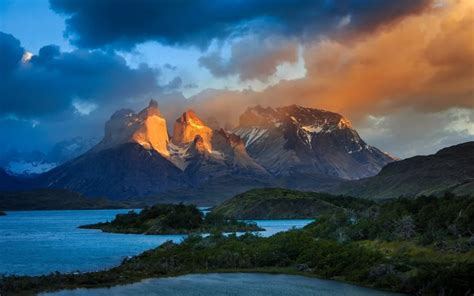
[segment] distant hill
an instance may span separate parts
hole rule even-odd
[[[276,188],[270,188],[266,189],[254,189],[238,195],[230,199],[213,209],[213,213],[239,219],[298,219],[313,218],[328,213],[333,213],[339,210],[355,210],[367,208],[375,203],[373,201],[342,196],[336,196],[324,193],[310,192],[306,192]]]
[[[426,156],[418,156],[390,163],[383,168],[380,173],[375,176],[355,181],[345,182],[331,191],[334,193],[374,199],[386,199],[404,196],[436,195],[438,196],[442,195],[446,192],[451,192],[457,195],[474,195],[474,141],[461,144],[442,149],[435,154]]]
[[[6,211],[11,210],[47,210],[98,209],[125,208],[138,207],[141,205],[122,202],[113,202],[104,198],[98,199],[89,199],[84,197],[80,194],[66,190],[58,189],[41,189],[37,190],[14,192],[0,192],[0,210]]]

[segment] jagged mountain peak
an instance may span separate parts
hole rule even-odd
[[[204,121],[199,118],[195,112],[191,110],[186,110],[175,122],[173,132],[173,143],[177,145],[185,145],[193,142],[198,134],[202,139],[203,144],[207,150],[211,151],[212,149],[211,139],[212,139],[213,130],[204,123]]]
[[[106,124],[104,137],[101,142],[92,149],[94,153],[106,149],[113,148],[125,143],[137,143],[146,149],[152,149],[164,156],[168,157],[169,153],[168,149],[169,137],[165,119],[161,114],[156,101],[152,99],[147,107],[142,110],[137,114],[132,109],[122,109],[114,113]]]
[[[150,99],[149,104],[148,106],[141,111],[140,110],[139,116],[142,118],[146,118],[150,116],[154,116],[163,117],[159,109],[157,101],[153,99]]]
[[[394,159],[377,149],[366,144],[361,138],[348,119],[338,113],[295,105],[273,108],[258,105],[247,109],[241,116],[239,126],[232,131],[244,140],[248,153],[274,175],[288,174],[294,171],[315,171],[322,174],[350,179],[356,179],[376,174],[384,165]]]

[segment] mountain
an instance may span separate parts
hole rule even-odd
[[[246,177],[267,176],[266,171],[247,155],[243,142],[238,136],[230,134],[222,130],[212,130],[191,110],[184,113],[175,122],[173,137],[169,138],[165,119],[161,114],[156,102],[151,100],[149,106],[137,114],[131,110],[124,109],[115,112],[105,126],[104,138],[87,153],[48,172],[39,177],[39,183],[48,188],[63,188],[81,193],[87,196],[106,196],[116,199],[153,196],[164,194],[168,192],[191,192],[196,188],[204,184],[211,188],[217,184],[210,184],[215,180],[219,183],[226,177],[243,177],[242,182],[248,183]],[[241,186],[237,180],[235,186]]]
[[[95,152],[110,148],[113,148],[126,143],[137,143],[146,149],[155,151],[163,156],[168,157],[169,153],[168,147],[169,139],[165,118],[161,114],[156,101],[151,100],[148,107],[137,114],[132,110],[128,109],[123,109],[115,112],[106,124],[104,138],[91,150]]]
[[[7,172],[12,175],[16,176],[29,177],[46,172],[56,166],[56,163],[48,161],[47,157],[42,151],[35,150],[28,152],[22,152],[14,150],[11,150],[4,153],[0,156],[0,166],[4,167]]]
[[[11,150],[1,153],[0,158],[0,166],[5,168],[5,169],[9,174],[22,177],[33,177],[37,175],[48,171],[61,164],[81,155],[90,149],[96,142],[92,139],[86,139],[79,137],[73,138],[61,141],[55,144],[46,154],[40,151],[35,150],[28,152],[23,152],[15,150]]]
[[[202,204],[215,204],[238,193],[254,188],[271,187],[282,187],[303,190],[329,190],[346,179],[354,179],[376,174],[383,165],[394,159],[363,142],[348,120],[338,114],[321,110],[292,106],[274,109],[259,107],[250,108],[240,117],[240,126],[232,130],[217,128],[219,124],[215,122],[208,124],[190,109],[183,113],[174,121],[172,136],[168,133],[166,121],[155,100],[151,100],[148,106],[138,113],[128,109],[119,110],[106,122],[103,139],[85,153],[31,180],[35,187],[62,188],[93,197],[107,196],[113,199],[122,199],[138,197],[169,202],[192,202]]]
[[[76,137],[64,140],[57,143],[52,147],[46,155],[46,161],[49,163],[53,163],[59,165],[64,163],[83,154],[93,147],[97,142],[93,139],[87,139],[80,137]]]
[[[432,155],[422,156],[417,156],[387,164],[376,176],[360,180],[345,183],[335,188],[332,192],[367,198],[380,199],[396,198],[402,196],[407,196],[411,197],[423,195],[442,195],[446,192],[451,192],[458,195],[470,195],[474,194],[474,142],[468,142],[445,148]]]
[[[189,187],[187,176],[169,160],[153,149],[148,149],[137,143],[125,143],[115,147],[87,153],[42,175],[39,182],[49,188],[62,188],[82,193],[86,196],[105,196],[115,199],[121,199],[148,196],[178,188]]]
[[[367,144],[362,140],[349,121],[340,114],[322,110],[293,105],[274,109],[258,106],[248,109],[240,116],[239,125],[232,132],[240,136],[244,141],[249,155],[273,175],[280,176],[287,176],[294,172],[315,173],[347,179],[357,179],[374,175],[386,164],[396,159]]]

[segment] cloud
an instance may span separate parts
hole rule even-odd
[[[40,49],[38,55],[33,55],[28,61],[20,62],[25,52],[16,38],[8,34],[0,33],[0,46],[2,54],[0,58],[2,77],[0,81],[0,116],[11,114],[21,118],[38,118],[74,109],[83,114],[92,112],[91,106],[101,106],[112,103],[120,106],[123,101],[129,99],[134,99],[159,92],[160,88],[156,81],[158,72],[144,64],[135,69],[130,68],[122,57],[112,52],[77,50],[70,52],[61,52],[58,46],[52,45],[45,46]]]
[[[168,91],[173,91],[177,89],[181,88],[182,84],[183,84],[182,79],[178,76],[174,78],[163,87]]]
[[[73,107],[74,107],[76,112],[81,115],[88,115],[96,109],[97,109],[97,105],[93,103],[87,102],[85,102],[81,100],[74,100],[72,103]]]
[[[86,48],[114,47],[124,49],[131,49],[137,44],[152,40],[172,45],[194,45],[205,49],[213,39],[223,40],[232,37],[245,35],[249,32],[269,32],[302,38],[311,38],[320,34],[329,34],[337,30],[341,20],[350,15],[350,24],[343,34],[357,34],[361,32],[372,31],[405,15],[418,12],[432,1],[428,0],[368,1],[363,0],[349,1],[264,0],[260,1],[249,0],[235,1],[182,0],[178,1],[159,0],[155,1],[141,0],[104,0],[100,1],[90,0],[50,0],[52,9],[66,16],[66,34],[75,45]]]
[[[447,2],[442,7],[430,8],[417,15],[409,16],[385,28],[357,40],[343,40],[325,39],[306,44],[304,50],[306,77],[299,79],[282,81],[261,91],[209,91],[195,97],[195,109],[206,116],[213,115],[223,123],[236,123],[241,112],[248,106],[259,104],[273,106],[296,104],[339,112],[352,120],[356,126],[364,127],[369,116],[379,119],[385,118],[388,123],[382,127],[394,127],[386,133],[392,141],[380,134],[375,137],[365,134],[373,143],[399,156],[407,156],[418,152],[423,153],[432,152],[442,146],[474,138],[467,131],[472,131],[473,120],[460,120],[453,110],[465,110],[460,113],[474,111],[474,45],[472,37],[474,30],[474,3],[468,0]],[[456,122],[455,128],[445,129],[451,121]],[[378,138],[386,140],[388,144],[384,145],[383,141],[372,141]]]
[[[215,106],[226,106],[218,101],[229,98],[227,106],[239,111],[247,106],[257,104],[277,106],[292,104],[297,104],[336,111],[346,115],[355,121],[364,119],[368,114],[381,115],[390,113],[402,108],[411,108],[420,112],[438,112],[452,108],[474,108],[474,49],[472,34],[474,27],[473,2],[468,0],[451,2],[442,8],[428,9],[422,14],[407,17],[395,24],[359,40],[347,42],[329,39],[319,40],[305,46],[304,59],[307,73],[304,78],[292,80],[283,80],[261,92],[233,92],[213,94],[206,102],[211,102],[207,108],[220,112]],[[236,121],[237,117],[226,115],[221,118]]]
[[[430,113],[419,113],[412,109],[406,108],[384,116],[369,116],[364,120],[360,122],[358,131],[365,140],[379,148],[389,152],[398,157],[404,158],[419,154],[431,154],[443,148],[451,145],[468,141],[474,141],[474,110],[461,108],[451,108],[445,111]]]
[[[199,60],[199,64],[209,70],[215,77],[225,77],[235,75],[242,81],[249,80],[259,80],[265,82],[269,77],[277,72],[277,67],[283,63],[296,63],[298,58],[298,43],[287,40],[280,37],[272,36],[261,38],[255,35],[250,35],[232,43],[230,47],[230,57],[226,59],[223,57],[221,52],[213,51],[203,56]]]
[[[2,75],[7,75],[13,71],[18,65],[24,53],[24,49],[20,46],[20,42],[14,36],[0,32],[0,53],[1,51],[0,58],[0,72]]]

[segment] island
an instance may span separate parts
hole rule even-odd
[[[254,189],[235,196],[219,205],[212,210],[213,213],[237,219],[312,219],[328,213],[333,213],[337,211],[360,210],[373,206],[375,202],[367,199],[363,199],[340,195],[338,196],[325,193],[299,191],[280,188],[265,188],[263,189]]]
[[[296,274],[343,281],[369,287],[418,295],[467,295],[474,290],[474,196],[454,196],[447,194],[441,197],[426,196],[395,199],[375,204],[363,209],[328,212],[306,227],[279,233],[269,237],[260,237],[251,233],[240,235],[223,235],[216,232],[208,236],[190,235],[181,243],[167,242],[158,247],[131,258],[126,259],[118,266],[104,271],[80,273],[56,273],[46,276],[5,276],[0,279],[0,294],[5,295],[32,295],[39,292],[86,287],[102,287],[132,283],[146,278],[175,276],[192,273],[223,272],[258,272]]]
[[[220,214],[212,213],[205,215],[194,205],[174,204],[158,204],[151,207],[146,207],[138,213],[133,210],[125,214],[118,214],[112,222],[107,222],[80,226],[80,228],[91,229],[99,229],[105,232],[135,234],[181,234],[200,233],[223,232],[243,232],[264,230],[254,223],[239,221],[233,218],[226,217]]]
[[[6,213],[2,211],[0,211],[0,216],[6,216]]]

